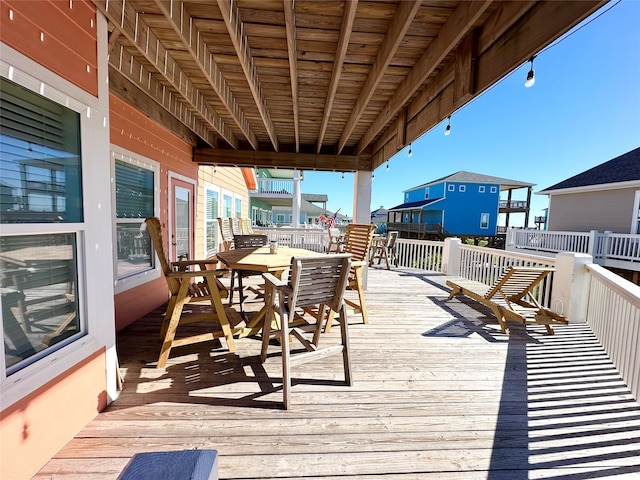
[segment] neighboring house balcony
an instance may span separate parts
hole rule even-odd
[[[552,256],[560,252],[569,252],[589,254],[593,257],[595,263],[610,268],[614,268],[632,271],[640,271],[640,234],[624,234],[608,232],[599,232],[595,230],[588,232],[553,231],[518,229],[510,228],[507,233],[506,249],[510,251],[529,251],[548,256]]]
[[[422,235],[443,235],[446,233],[441,223],[395,223],[389,222],[387,225],[387,231],[397,231],[402,234],[403,232],[408,233]]]
[[[499,213],[514,213],[525,212],[529,210],[529,204],[527,201],[501,200],[499,202]]]
[[[294,193],[294,179],[258,178],[257,189],[249,192],[250,197],[263,200],[274,206],[287,206],[291,207],[291,203]]]

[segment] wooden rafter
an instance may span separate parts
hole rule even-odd
[[[306,153],[282,152],[269,152],[238,150],[203,148],[195,148],[194,153],[194,162],[203,164],[245,167],[254,167],[275,168],[279,167],[290,168],[294,164],[296,169],[310,170],[335,171],[362,171],[371,169],[371,157],[367,155],[334,155]]]
[[[384,115],[378,116],[368,129],[366,134],[359,142],[357,150],[362,151],[397,114],[402,107],[423,84],[429,75],[433,73],[447,55],[453,50],[491,3],[491,0],[460,3],[441,30],[438,35],[429,45],[414,67],[383,108]]]
[[[317,148],[317,152],[320,152],[324,139],[325,134],[341,75],[343,66],[347,51],[354,21],[358,2],[357,0],[345,0],[345,10],[343,16],[341,28],[329,87],[326,99],[318,137]]]
[[[183,97],[185,103],[215,131],[234,148],[238,148],[238,141],[236,136],[228,127],[214,109],[209,106],[201,93],[193,84],[186,73],[182,70],[134,8],[123,0],[94,0],[94,4],[107,18],[127,39],[147,61],[151,63],[154,67],[179,95]]]
[[[163,14],[184,46],[190,54],[193,61],[198,67],[244,135],[254,149],[258,149],[258,141],[244,113],[238,104],[210,51],[207,44],[201,39],[200,32],[193,27],[192,19],[183,1],[179,0],[155,0],[156,4]]]
[[[295,15],[294,6],[294,0],[283,0],[285,17],[287,42],[288,53],[290,74],[294,128],[296,151],[298,153],[300,144],[299,121],[298,90],[298,69],[297,58],[296,35]]]
[[[265,100],[255,64],[244,28],[243,22],[239,15],[239,8],[236,0],[218,0],[217,4],[221,12],[230,37],[239,60],[253,97],[270,139],[275,150],[279,151],[279,144],[273,123]]]
[[[354,107],[341,136],[338,145],[338,154],[342,151],[355,127],[374,93],[376,88],[382,79],[389,64],[412,22],[420,6],[421,1],[406,1],[399,3],[378,53],[370,71],[357,99]]]
[[[159,107],[146,106],[144,110],[148,115],[166,125],[169,122],[158,119],[162,114],[156,112],[160,107],[170,114],[182,124],[190,129],[203,140],[211,146],[217,146],[217,136],[211,128],[209,124],[205,122],[183,103],[181,97],[170,90],[159,82],[156,74],[149,71],[128,52],[123,46],[117,44],[109,56],[110,78],[110,88],[118,93],[122,97],[129,100],[135,100],[126,90],[126,86],[112,73],[116,72],[134,85]],[[139,99],[131,102],[139,106],[144,102]],[[189,143],[194,144],[190,139]]]

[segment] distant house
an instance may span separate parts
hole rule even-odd
[[[389,209],[387,229],[398,230],[404,238],[423,238],[434,235],[442,237],[451,235],[470,236],[495,236],[499,229],[498,224],[499,214],[504,214],[505,222],[504,229],[509,225],[510,215],[517,213],[524,214],[524,226],[528,221],[531,191],[533,184],[524,182],[463,171],[405,190],[403,203]],[[512,199],[512,190],[526,189],[526,200],[516,200]],[[501,198],[501,192],[506,192],[506,198]]]
[[[377,225],[376,233],[383,234],[387,231],[388,210],[381,206],[379,208],[371,212],[371,224]]]
[[[616,233],[640,233],[640,147],[574,176],[536,193],[549,196],[549,207],[547,223],[547,229],[555,231],[574,231],[583,232],[592,230],[609,231]]]

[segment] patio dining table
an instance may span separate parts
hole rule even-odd
[[[280,246],[275,253],[270,253],[270,246],[264,246],[266,247],[235,249],[217,253],[217,258],[229,268],[234,270],[255,271],[266,273],[270,273],[279,278],[281,278],[282,273],[290,267],[291,259],[295,256],[313,256],[322,255],[317,252],[305,249]],[[262,326],[262,321],[268,311],[266,302],[247,325],[240,336],[244,337],[249,335],[253,335],[260,331]],[[265,293],[265,301],[269,295]]]

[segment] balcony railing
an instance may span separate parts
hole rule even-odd
[[[516,201],[512,200],[510,201],[504,200],[500,200],[499,203],[499,208],[502,209],[518,209],[525,210],[529,208],[528,202],[526,201]]]
[[[284,196],[289,197],[293,195],[294,180],[284,179],[258,179],[258,186],[257,190],[251,193],[255,195],[276,196],[280,197]]]
[[[387,223],[387,231],[397,230],[398,231],[415,233],[434,234],[439,234],[443,233],[443,228],[441,224],[437,223]]]

